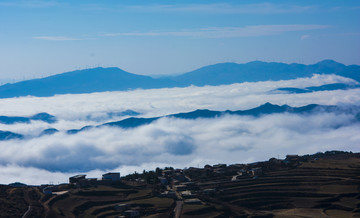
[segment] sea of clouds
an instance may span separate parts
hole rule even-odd
[[[360,123],[354,120],[354,114],[322,113],[304,115],[296,114],[275,114],[257,117],[228,115],[212,119],[187,120],[174,118],[162,118],[150,124],[131,129],[123,129],[115,127],[107,127],[95,128],[72,135],[67,135],[65,131],[90,125],[97,125],[107,122],[124,119],[129,116],[108,116],[113,113],[131,110],[141,113],[138,117],[152,117],[191,111],[198,109],[222,110],[243,110],[253,108],[268,102],[279,105],[302,106],[310,104],[337,105],[343,107],[360,105],[360,89],[326,91],[298,94],[275,93],[270,91],[283,87],[292,87],[301,88],[332,83],[356,83],[349,79],[332,75],[316,75],[311,78],[305,78],[292,80],[234,84],[230,85],[143,90],[135,90],[123,92],[110,92],[70,95],[60,95],[52,97],[26,97],[6,99],[0,99],[0,115],[13,116],[30,116],[40,112],[46,112],[57,117],[58,122],[53,124],[37,121],[26,124],[0,125],[0,130],[20,133],[26,136],[24,140],[0,141],[0,183],[5,184],[17,181],[29,184],[58,183],[67,182],[68,177],[82,172],[91,177],[101,177],[102,173],[109,171],[120,171],[122,175],[145,169],[152,170],[158,167],[172,166],[178,168],[203,166],[207,164],[228,163],[247,163],[264,160],[274,157],[284,158],[286,154],[306,154],[329,150],[342,150],[360,152]],[[53,135],[37,136],[46,128],[55,128],[61,131]]]

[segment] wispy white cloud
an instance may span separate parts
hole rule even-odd
[[[360,10],[360,6],[359,5],[357,6],[351,6],[353,7],[345,6],[338,6],[332,7],[329,9],[327,10],[331,12],[346,11],[353,11]]]
[[[254,25],[256,26],[234,27],[214,27],[204,28],[196,30],[172,31],[168,31],[160,32],[162,31],[150,32],[134,32],[114,33],[110,33],[104,34],[101,36],[165,36],[191,37],[202,38],[224,38],[247,37],[262,36],[277,35],[282,34],[288,32],[301,31],[323,29],[332,27],[327,25]]]
[[[328,150],[344,150],[359,151],[358,144],[360,137],[357,133],[360,129],[359,124],[353,122],[354,116],[328,113],[323,114],[303,115],[282,114],[272,115],[257,118],[233,116],[228,116],[212,119],[183,120],[172,118],[163,118],[149,125],[134,129],[104,128],[90,130],[74,135],[66,135],[62,133],[24,141],[6,141],[0,142],[0,169],[6,166],[19,166],[26,167],[38,173],[45,171],[50,172],[63,172],[64,176],[74,173],[83,172],[89,172],[100,169],[102,171],[136,166],[150,170],[148,165],[167,165],[183,167],[220,163],[246,163],[254,161],[265,160],[278,155],[282,157],[289,153],[305,154]],[[34,182],[38,184],[48,182],[40,180],[45,178],[41,176]],[[18,174],[18,181],[25,177]],[[36,174],[29,177],[34,180]]]
[[[33,37],[33,39],[43,40],[52,41],[70,41],[81,40],[83,39],[77,38],[68,37],[62,36],[35,36],[37,37]]]
[[[0,7],[15,7],[34,8],[46,8],[50,7],[63,6],[64,4],[57,1],[49,0],[21,0],[19,1],[16,0],[12,1],[4,1],[0,2]]]
[[[302,40],[303,40],[307,39],[311,36],[306,34],[304,35],[303,35],[299,38]]]
[[[200,13],[223,14],[271,14],[294,13],[300,13],[313,10],[317,7],[310,5],[302,6],[304,5],[280,4],[267,3],[251,4],[242,4],[220,3],[198,4],[150,4],[128,5],[121,4],[109,6],[108,4],[103,4],[99,2],[95,3],[87,3],[85,2],[78,5],[78,8],[82,10],[99,11],[125,12],[156,13]],[[13,1],[4,1],[0,2],[0,7],[14,7],[37,8],[44,8],[61,6],[65,6],[69,7],[69,4],[60,1],[50,0],[15,0]]]
[[[81,5],[81,9],[85,10],[96,11],[120,12],[141,13],[180,13],[215,14],[258,14],[262,15],[285,14],[323,12],[338,12],[355,11],[360,9],[360,6],[344,6],[342,5],[331,7],[318,6],[316,3],[311,5],[304,5],[287,3],[270,3],[242,4],[240,1],[236,3],[230,3],[226,2],[222,3],[210,3],[174,4],[149,4],[127,5],[121,4],[110,7],[104,4],[96,3],[98,4],[85,4]]]
[[[154,13],[163,12],[172,12],[200,13],[231,14],[268,14],[291,13],[299,13],[308,11],[313,9],[315,6],[301,6],[297,5],[277,4],[268,3],[250,4],[241,4],[219,3],[213,3],[209,4],[163,4],[141,5],[125,6],[125,9],[128,10],[138,12],[156,12]]]

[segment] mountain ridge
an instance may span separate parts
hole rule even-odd
[[[290,64],[274,62],[268,62],[254,61],[243,64],[231,63],[221,63],[205,66],[183,74],[175,76],[167,76],[154,78],[149,76],[139,75],[130,73],[115,67],[105,68],[100,67],[96,68],[67,72],[43,78],[23,81],[15,83],[0,86],[0,98],[8,98],[26,96],[31,96],[46,97],[61,94],[75,94],[99,92],[110,91],[122,91],[138,89],[170,88],[177,87],[184,87],[192,85],[198,86],[213,85],[223,85],[246,82],[273,81],[293,79],[305,77],[310,77],[314,74],[333,74],[349,78],[360,82],[360,65],[351,65],[347,66],[332,60],[324,60],[312,65],[297,64],[295,63]]]
[[[51,124],[57,122],[57,118],[54,116],[44,112],[42,112],[29,117],[7,116],[0,116],[0,123],[2,124],[6,124],[25,123],[29,123],[32,121],[42,121]]]
[[[162,118],[192,119],[209,119],[227,115],[250,116],[257,117],[266,115],[283,113],[302,114],[308,114],[320,112],[348,113],[354,114],[354,122],[360,122],[360,106],[355,106],[342,108],[342,107],[330,105],[325,105],[311,104],[299,107],[293,107],[285,104],[283,105],[276,105],[268,102],[257,107],[246,110],[239,110],[233,111],[229,110],[221,111],[214,111],[206,109],[198,109],[193,111],[148,118],[138,117],[131,117],[117,121],[105,123],[95,126],[85,126],[79,129],[70,129],[65,132],[70,135],[83,131],[106,126],[111,127],[117,127],[125,129],[136,128],[141,126],[150,124],[155,121]],[[0,131],[0,141],[14,139],[23,139],[26,137],[20,134],[7,131]],[[51,135],[60,131],[53,128],[49,128],[42,131],[42,133],[38,136]]]
[[[271,80],[273,81],[293,79],[304,77],[310,77],[314,74],[334,74],[350,78],[360,82],[360,66],[356,65],[351,65],[347,66],[332,60],[324,60],[315,64],[307,65],[294,63],[290,64],[275,62],[270,62],[254,61],[243,64],[229,63],[220,63],[203,67],[187,73],[174,77],[173,79],[185,85],[196,85],[200,86],[207,85],[219,85],[219,79],[222,84],[231,84],[235,82],[254,82]],[[230,70],[229,67],[233,67]],[[224,68],[221,71],[220,68]]]

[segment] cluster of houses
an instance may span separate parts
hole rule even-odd
[[[213,180],[217,178],[221,179],[228,178],[232,182],[240,181],[242,179],[256,179],[264,174],[263,170],[267,170],[277,166],[293,166],[299,163],[299,155],[287,155],[285,160],[276,159],[274,158],[266,162],[260,162],[249,164],[241,164],[225,165],[227,164],[206,165],[202,168],[196,168],[192,167],[182,170],[181,169],[167,170],[162,170],[162,176],[158,177],[160,183],[166,187],[166,190],[161,193],[159,197],[165,197],[183,200],[185,204],[203,204],[199,198],[205,196],[211,196],[216,194],[219,190],[217,190],[216,185],[209,185],[201,183],[202,180],[206,181],[209,177]]]
[[[78,187],[97,186],[95,185],[105,184],[103,185],[118,183],[116,182],[120,182],[120,173],[118,172],[110,172],[102,175],[102,179],[100,180],[96,178],[86,178],[86,174],[77,175],[70,177],[69,178],[69,184]],[[59,186],[51,185],[41,185],[40,187],[42,190],[44,194],[55,194],[59,191],[61,191],[61,187],[60,189]]]
[[[202,168],[196,168],[192,167],[185,169],[171,169],[161,170],[161,175],[157,177],[159,182],[157,185],[161,184],[162,191],[158,192],[158,197],[171,198],[182,201],[186,204],[203,204],[202,199],[208,196],[213,196],[221,192],[221,191],[214,181],[224,181],[233,182],[240,181],[244,179],[256,179],[264,174],[275,167],[281,167],[286,166],[290,167],[298,165],[300,161],[304,161],[304,158],[297,155],[287,155],[284,160],[273,158],[265,162],[259,162],[248,164],[236,164],[228,165],[224,164],[206,165]],[[104,184],[104,185],[115,184],[121,181],[120,174],[119,172],[108,172],[110,173],[103,174],[101,179],[93,178],[86,178],[86,175],[82,174],[69,177],[69,184],[78,187],[85,187]],[[123,217],[138,217],[144,212],[141,208],[128,204],[118,204],[114,206],[114,210],[121,212]],[[43,189],[44,194],[52,194],[52,192],[57,191],[55,186],[48,186]],[[145,184],[145,179],[136,179],[136,182]]]
[[[183,200],[185,204],[204,204],[199,198],[203,196],[211,196],[216,194],[216,187],[208,188],[199,182],[195,182],[190,179],[190,177],[198,181],[202,181],[200,179],[212,177],[210,178],[222,177],[222,179],[225,175],[231,178],[231,181],[235,181],[241,177],[256,177],[262,175],[262,167],[254,167],[246,170],[247,165],[239,164],[232,165],[228,166],[225,164],[217,164],[212,166],[208,165],[203,168],[193,168],[193,167],[183,170],[179,169],[169,170],[162,170],[162,176],[158,177],[160,183],[166,187],[166,190],[160,193],[160,197],[175,198],[173,199]]]
[[[80,175],[76,175],[69,178],[69,184],[75,185],[81,187],[94,185],[103,184],[109,184],[113,183],[120,182],[120,173],[118,172],[110,172],[105,174],[104,175],[103,173],[101,181],[96,178],[86,178],[86,175],[84,174]]]
[[[198,199],[198,195],[197,190],[198,192],[199,188],[195,182],[192,182],[190,178],[185,175],[184,170],[178,169],[174,169],[176,170],[163,170],[162,172],[162,176],[158,177],[159,180],[162,185],[166,186],[166,190],[164,192],[160,193],[159,197],[174,198],[174,199],[183,200],[185,204],[202,204],[202,201]]]

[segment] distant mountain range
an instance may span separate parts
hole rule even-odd
[[[7,116],[0,116],[0,123],[5,124],[24,123],[29,123],[32,121],[36,121],[36,120],[45,122],[50,123],[48,124],[54,123],[57,121],[56,117],[47,113],[38,113],[38,114],[28,117]]]
[[[302,114],[323,113],[325,112],[353,114],[354,116],[353,122],[360,122],[360,107],[358,106],[345,107],[333,106],[328,106],[313,104],[308,105],[300,107],[293,107],[286,105],[279,106],[269,103],[267,103],[257,107],[247,110],[242,110],[232,111],[228,110],[224,111],[214,111],[205,109],[197,110],[190,112],[173,114],[159,117],[143,118],[132,117],[124,119],[119,121],[106,123],[96,126],[86,126],[80,129],[73,129],[65,131],[68,134],[76,134],[82,131],[88,130],[93,128],[97,128],[106,126],[111,127],[117,127],[125,129],[134,128],[141,126],[150,124],[158,119],[167,117],[167,118],[190,119],[209,119],[219,117],[226,115],[251,116],[256,117],[265,115],[283,113]],[[26,138],[23,135],[7,131],[0,131],[0,140],[21,139]],[[55,133],[59,132],[58,130],[53,128],[49,128],[44,130],[39,136],[55,134]]]
[[[360,85],[354,84],[334,83],[330,84],[324,84],[326,85],[308,87],[301,89],[302,88],[288,87],[280,88],[270,91],[273,93],[279,93],[277,92],[284,93],[292,94],[296,93],[297,94],[302,93],[306,93],[320,91],[326,91],[341,90],[345,90],[349,89],[358,88],[360,87]]]
[[[1,131],[0,129],[0,141],[15,139],[23,139],[24,137],[23,135],[15,133],[8,131]]]
[[[207,66],[181,75],[169,77],[155,78],[147,76],[132,74],[117,68],[96,68],[69,72],[43,78],[24,81],[0,86],[0,98],[7,98],[32,95],[44,97],[59,94],[72,94],[87,93],[109,91],[120,91],[138,89],[167,88],[176,87],[185,87],[191,85],[199,86],[210,85],[220,85],[245,82],[252,82],[274,80],[272,81],[309,77],[315,74],[335,74],[341,76],[350,78],[360,82],[360,66],[356,65],[351,65],[347,66],[331,60],[325,60],[312,65],[273,63],[257,61],[251,62],[244,64],[228,63],[224,63]]]
[[[310,104],[305,106],[299,107],[293,107],[286,105],[279,106],[269,103],[267,103],[257,107],[247,110],[242,110],[232,111],[228,110],[224,111],[215,111],[204,109],[199,109],[191,112],[174,114],[160,117],[146,118],[137,118],[133,117],[129,118],[119,121],[106,123],[97,127],[106,126],[113,126],[123,128],[134,128],[152,123],[152,122],[164,117],[172,118],[187,119],[196,119],[203,118],[205,119],[218,117],[226,115],[251,116],[255,117],[272,114],[283,113],[304,114],[308,114],[320,112],[322,113],[326,112],[347,113],[355,114],[354,120],[360,121],[360,107],[356,106],[349,107],[343,108],[336,106],[330,106],[314,104]]]

